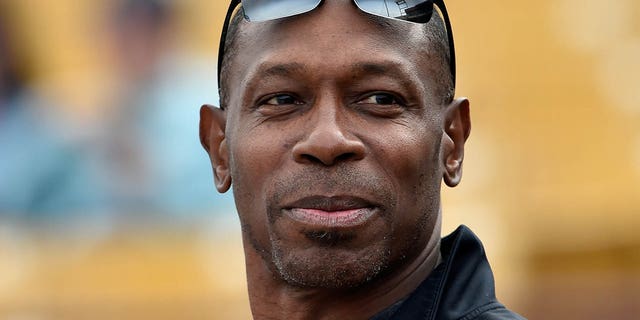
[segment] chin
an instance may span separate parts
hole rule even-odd
[[[389,243],[385,240],[358,249],[342,247],[338,245],[319,246],[303,248],[292,247],[277,241],[273,243],[272,255],[275,266],[280,278],[290,285],[303,288],[318,289],[349,289],[359,287],[371,282],[379,277],[389,267],[390,257]]]

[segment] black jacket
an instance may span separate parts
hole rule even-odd
[[[441,252],[443,260],[410,296],[400,301],[373,317],[372,320],[454,320],[492,320],[525,319],[519,315],[508,310],[495,297],[494,278],[483,247],[480,241],[467,226],[461,226],[453,233],[441,240]]]

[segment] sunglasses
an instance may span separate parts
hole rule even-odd
[[[433,13],[434,5],[438,8],[445,23],[450,52],[450,68],[454,85],[456,80],[456,62],[453,35],[450,20],[443,0],[352,0],[361,11],[374,15],[386,18],[425,24],[429,21]],[[268,21],[306,13],[316,9],[324,0],[232,0],[226,15],[220,41],[218,60],[218,85],[220,89],[220,74],[225,51],[224,47],[230,22],[236,7],[242,2],[242,8],[244,17],[247,21],[254,22]]]

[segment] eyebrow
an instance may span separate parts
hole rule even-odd
[[[408,87],[412,86],[412,82],[420,81],[416,77],[400,63],[396,61],[382,61],[380,62],[360,62],[355,64],[352,69],[352,72],[359,77],[374,76],[392,76],[398,80],[403,85]]]
[[[304,72],[307,68],[303,64],[297,63],[285,63],[281,64],[277,64],[264,67],[266,68],[261,68],[255,73],[262,76],[291,76],[292,74]]]
[[[398,71],[399,68],[393,63],[378,63],[362,62],[356,64],[353,68],[353,72],[359,73],[375,75],[384,75],[394,71]]]

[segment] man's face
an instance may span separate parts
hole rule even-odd
[[[439,214],[440,184],[445,166],[445,117],[441,96],[436,95],[438,83],[435,78],[444,63],[427,48],[421,24],[374,19],[360,11],[349,1],[326,1],[321,7],[308,14],[283,20],[243,25],[238,52],[228,70],[229,98],[226,113],[226,129],[219,145],[210,149],[215,168],[228,167],[228,176],[233,182],[235,199],[242,226],[246,250],[254,250],[274,273],[289,284],[306,287],[345,288],[358,286],[405,265],[421,253],[432,234]]]

